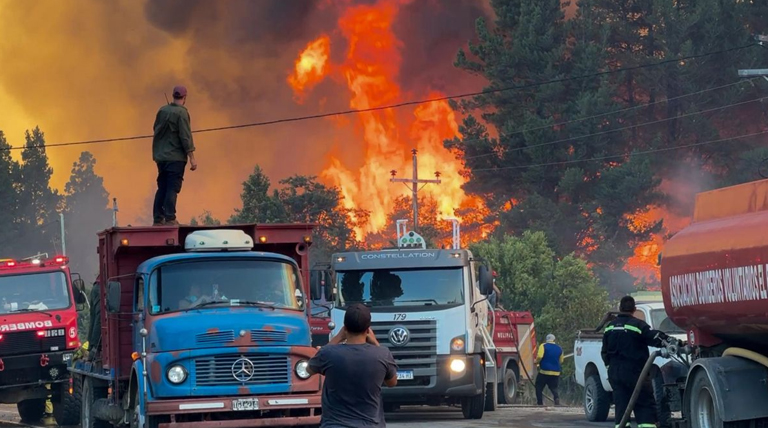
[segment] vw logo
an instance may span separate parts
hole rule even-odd
[[[407,329],[403,327],[396,327],[391,329],[389,333],[389,341],[395,346],[403,346],[407,344],[410,338],[409,333]]]
[[[243,382],[247,382],[253,377],[254,373],[254,367],[253,362],[246,358],[242,357],[234,362],[232,366],[232,374],[234,378],[238,381]]]

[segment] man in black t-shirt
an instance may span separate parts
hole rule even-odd
[[[379,344],[370,328],[371,322],[370,310],[362,304],[354,304],[347,308],[342,330],[309,361],[309,371],[313,374],[323,374],[325,378],[322,395],[322,411],[321,428],[386,427],[381,396],[382,384],[393,388],[397,383],[397,367],[390,351]]]

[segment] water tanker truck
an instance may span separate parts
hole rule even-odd
[[[687,333],[686,346],[667,346],[671,356],[685,362],[687,367],[686,375],[666,385],[669,391],[678,394],[682,402],[682,419],[674,422],[677,427],[707,428],[712,427],[763,427],[768,423],[768,265],[768,179],[697,194],[693,223],[679,232],[666,243],[660,258],[664,305],[669,318]]]

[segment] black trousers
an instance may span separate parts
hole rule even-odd
[[[640,374],[642,370],[642,366],[638,367],[634,365],[612,365],[609,367],[608,374],[609,382],[613,390],[613,399],[615,406],[615,427],[618,427],[630,401]],[[638,428],[656,428],[656,413],[655,402],[652,383],[650,377],[644,380],[637,400],[634,406],[633,411]]]
[[[157,162],[158,171],[157,184],[157,190],[154,201],[153,214],[155,224],[160,222],[176,220],[176,210],[177,198],[182,186],[183,178],[186,166],[186,161],[172,161],[168,162]]]
[[[558,389],[559,379],[559,375],[550,375],[538,373],[536,378],[535,385],[537,404],[539,405],[543,405],[543,391],[546,385],[549,389],[553,396],[554,401],[556,405],[559,405],[559,398]]]

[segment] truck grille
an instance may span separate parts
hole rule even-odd
[[[390,350],[400,370],[414,370],[414,383],[422,382],[437,374],[437,325],[435,320],[425,320],[423,321],[406,321],[398,322],[390,321],[373,323],[372,328],[380,344]],[[389,332],[396,327],[403,327],[408,331],[409,339],[404,346],[396,346],[390,341]]]
[[[290,374],[290,360],[288,356],[255,355],[219,355],[221,356],[203,357],[195,359],[196,386],[245,385],[278,384],[289,382]],[[242,358],[249,360],[253,365],[253,374],[251,378],[245,381],[236,378],[233,372],[233,365],[237,373],[243,366],[234,364]],[[245,361],[247,369],[251,367]]]
[[[66,336],[48,337],[38,337],[36,331],[23,331],[25,332],[7,333],[3,333],[0,342],[0,356],[9,356],[26,354],[31,353],[39,353],[55,351],[62,351],[66,349]]]

